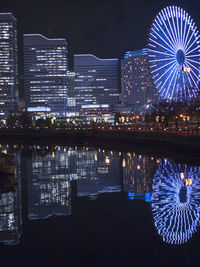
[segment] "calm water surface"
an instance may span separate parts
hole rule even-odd
[[[176,162],[172,159],[156,157],[144,154],[95,149],[87,147],[82,147],[31,145],[9,145],[1,144],[0,151],[13,154],[16,165],[15,176],[0,176],[0,266],[143,266],[200,266],[199,260],[200,238],[200,164],[189,164]]]

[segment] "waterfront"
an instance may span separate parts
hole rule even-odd
[[[197,260],[199,243],[200,179],[200,172],[199,159],[182,159],[157,155],[144,152],[98,148],[94,148],[86,146],[38,145],[1,144],[0,150],[5,153],[13,154],[16,165],[16,184],[11,186],[4,183],[1,187],[0,212],[0,253],[2,266],[126,266],[131,265],[140,266],[198,266]]]

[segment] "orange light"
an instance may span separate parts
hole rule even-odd
[[[192,185],[192,179],[186,179],[185,182],[186,186]]]
[[[183,72],[188,72],[189,73],[190,72],[190,68],[186,67],[183,67]]]
[[[122,167],[126,167],[126,162],[124,158],[122,162]]]
[[[108,156],[106,156],[105,161],[105,162],[108,166],[110,164],[110,160]]]

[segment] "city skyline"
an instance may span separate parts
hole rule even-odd
[[[18,19],[18,26],[19,44],[22,44],[23,33],[27,34],[35,33],[39,33],[47,37],[57,38],[59,37],[66,38],[69,43],[69,66],[72,67],[73,57],[74,54],[89,53],[93,54],[100,58],[110,58],[116,57],[121,58],[126,50],[133,50],[142,49],[146,45],[150,28],[153,20],[158,12],[167,5],[177,5],[187,10],[194,20],[198,27],[200,24],[199,14],[200,8],[196,0],[190,1],[188,0],[183,3],[180,1],[148,1],[144,0],[140,1],[123,1],[119,0],[114,2],[108,1],[102,1],[98,3],[93,3],[89,0],[84,2],[79,1],[73,2],[74,1],[62,2],[55,8],[55,4],[36,1],[27,3],[23,1],[18,2],[18,6],[11,3],[13,2],[5,3],[1,6],[0,12],[11,12]],[[22,54],[22,50],[19,56],[21,62]],[[31,14],[26,11],[31,9]]]

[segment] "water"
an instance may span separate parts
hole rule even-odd
[[[200,164],[192,162],[176,160],[146,153],[126,152],[80,147],[36,145],[11,145],[1,144],[0,151],[13,154],[16,165],[15,176],[0,176],[0,250],[1,266],[148,266],[198,266],[200,207]]]

